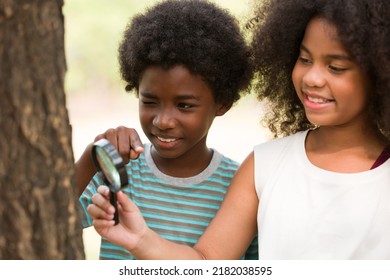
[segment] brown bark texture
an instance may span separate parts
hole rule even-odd
[[[77,195],[74,177],[74,160],[71,139],[71,128],[66,107],[64,80],[66,69],[64,42],[64,20],[62,11],[63,1],[59,0],[0,0],[0,176],[0,259],[85,259],[82,238],[82,231],[77,212]]]

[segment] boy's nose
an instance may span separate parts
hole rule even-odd
[[[153,121],[153,125],[162,130],[170,129],[175,127],[175,120],[172,114],[167,110],[160,110],[160,112],[154,117]]]

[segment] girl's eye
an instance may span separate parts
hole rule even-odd
[[[298,59],[301,63],[306,65],[311,63],[310,59],[300,56]]]
[[[341,73],[345,71],[347,69],[343,68],[330,65],[329,66],[330,71],[337,74],[337,73]]]

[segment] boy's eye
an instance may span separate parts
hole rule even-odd
[[[152,101],[147,101],[143,100],[141,101],[143,105],[154,105],[157,103]]]
[[[179,108],[184,109],[189,109],[194,107],[195,106],[187,103],[179,103],[178,106]]]

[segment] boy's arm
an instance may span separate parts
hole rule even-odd
[[[92,159],[92,153],[91,155],[93,143],[92,143],[88,145],[78,161],[75,164],[75,169],[76,183],[79,197],[81,195],[88,184],[93,177],[96,172],[96,168]]]
[[[137,206],[122,192],[118,192],[117,198],[120,223],[114,227],[113,216],[114,208],[108,201],[108,188],[104,186],[98,188],[99,193],[92,197],[93,204],[88,206],[88,211],[94,221],[94,227],[99,234],[114,243],[129,250],[138,259],[239,259],[244,253],[253,239],[257,229],[257,210],[259,202],[254,188],[254,159],[252,153],[243,163],[234,178],[222,205],[216,216],[206,230],[204,234],[193,248],[166,240],[161,237],[147,226]]]

